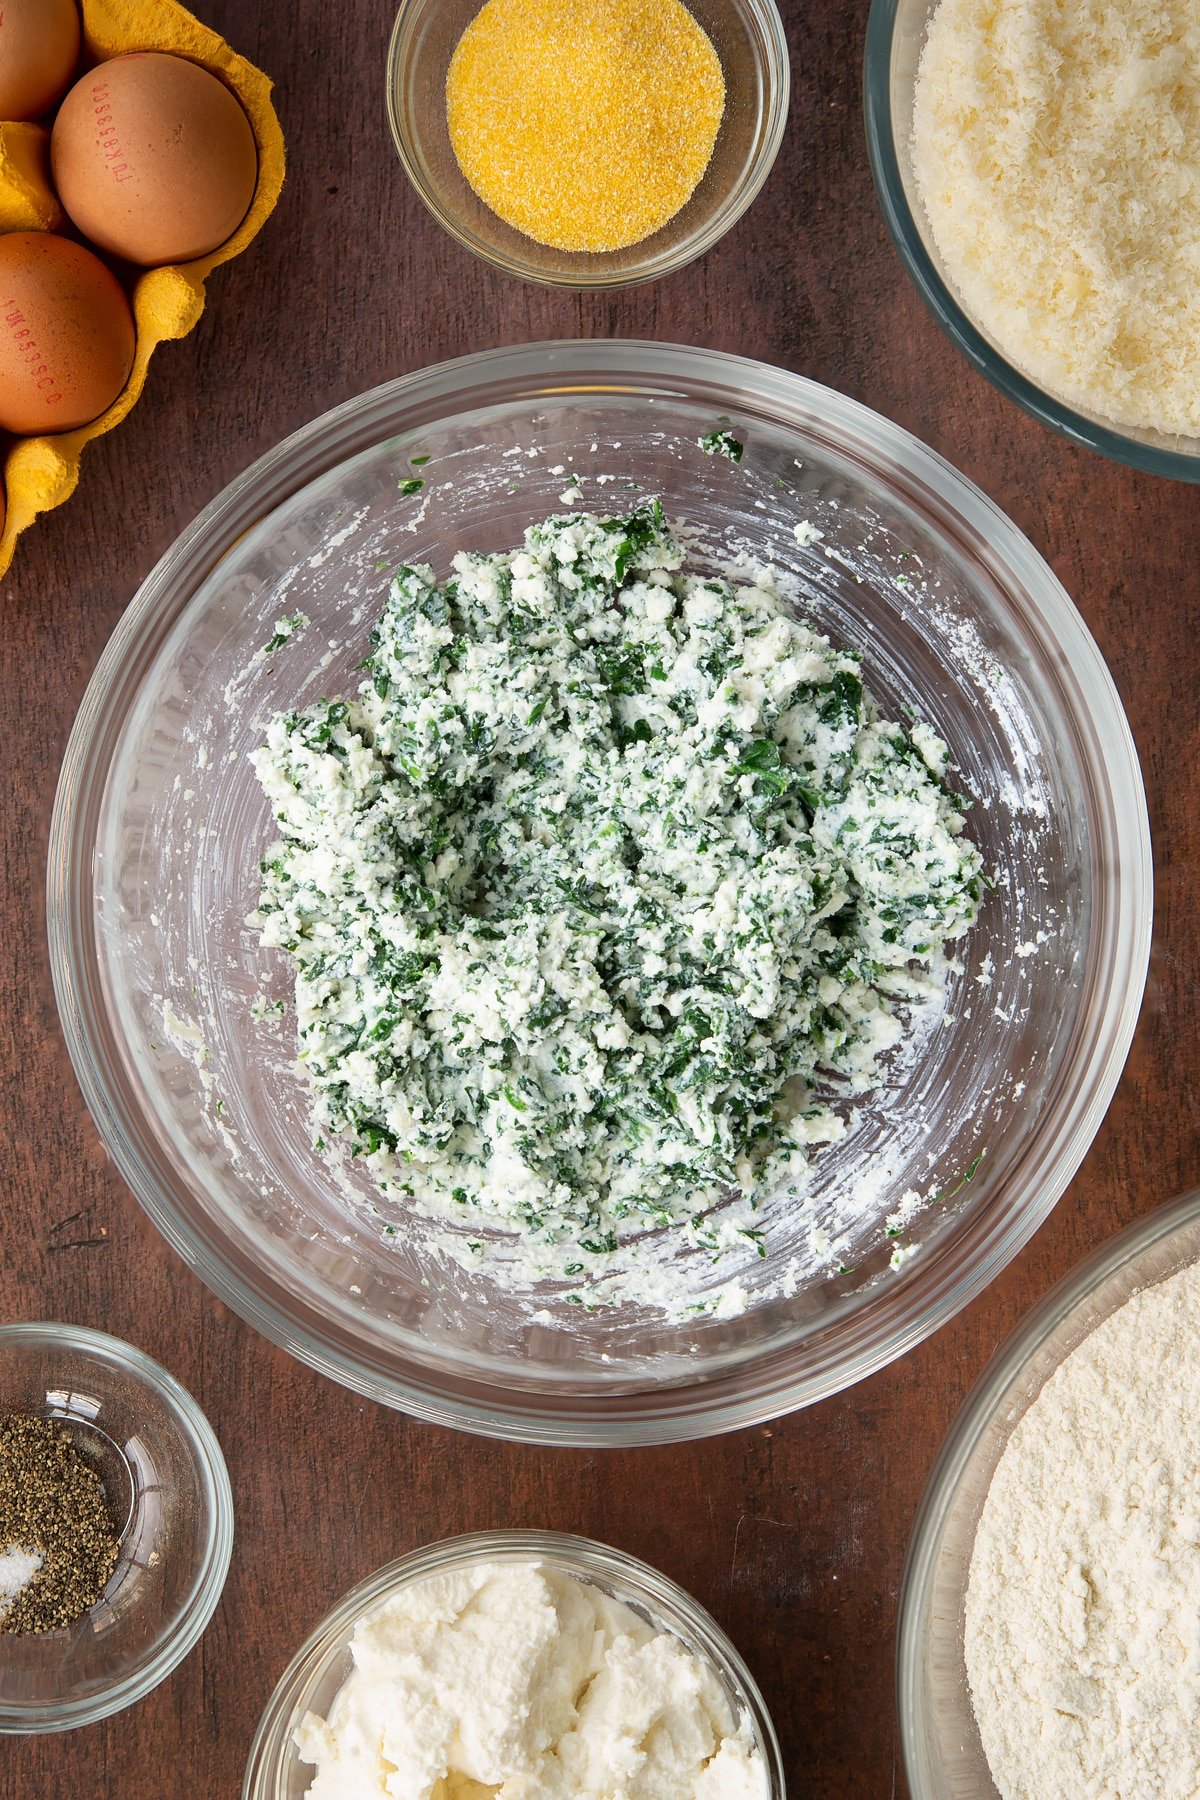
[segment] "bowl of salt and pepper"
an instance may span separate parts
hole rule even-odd
[[[103,1334],[63,1324],[0,1325],[0,1708],[0,1732],[48,1732],[90,1724],[140,1700],[191,1651],[206,1627],[222,1591],[232,1548],[234,1507],[226,1467],[213,1431],[189,1395],[163,1368],[132,1347]]]

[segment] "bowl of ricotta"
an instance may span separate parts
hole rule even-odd
[[[68,748],[53,824],[49,895],[52,966],[74,1064],[107,1143],[142,1204],[198,1273],[274,1340],[362,1392],[447,1424],[545,1442],[657,1442],[746,1424],[833,1392],[916,1343],[968,1300],[1019,1248],[1066,1187],[1113,1093],[1141,1001],[1150,925],[1148,831],[1137,759],[1108,672],[1072,604],[1028,543],[970,484],[906,434],[830,391],[744,360],[670,346],[604,342],[520,347],[448,364],[364,395],[279,446],[203,513],[145,584],[100,663]]]
[[[1194,1726],[1194,1637],[1200,1594],[1200,1441],[1193,1402],[1200,1371],[1196,1325],[1200,1301],[1200,1195],[1193,1191],[1132,1225],[1094,1253],[1038,1306],[984,1372],[950,1432],[921,1503],[903,1582],[898,1631],[898,1707],[905,1767],[913,1800],[1019,1800],[1034,1794],[1081,1800],[1092,1795],[1192,1794],[1200,1783],[1200,1756]]]
[[[754,1680],[725,1634],[692,1598],[648,1565],[594,1541],[553,1533],[514,1531],[475,1534],[428,1547],[392,1563],[349,1592],[296,1655],[266,1709],[247,1764],[243,1800],[334,1800],[344,1795],[430,1800],[443,1794],[569,1797],[576,1800],[783,1800],[785,1785],[776,1735]]]

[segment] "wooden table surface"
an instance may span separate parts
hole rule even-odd
[[[493,1526],[545,1526],[595,1535],[657,1564],[708,1606],[745,1653],[773,1710],[797,1800],[876,1800],[902,1792],[893,1701],[893,1638],[898,1583],[914,1511],[941,1438],[986,1359],[1048,1287],[1118,1227],[1196,1181],[1200,1068],[1197,967],[1200,726],[1200,518],[1194,489],[1134,473],[1068,446],[1005,402],[950,349],[911,288],[884,231],[868,171],[859,92],[866,0],[785,0],[795,87],[784,151],[757,205],[705,260],[648,289],[584,298],[527,287],[493,273],[442,236],[407,185],[387,135],[382,92],[389,0],[198,0],[205,18],[274,79],[291,165],[280,208],[248,253],[212,278],[209,308],[193,336],[158,352],[144,397],[126,425],[87,451],[79,494],[25,537],[3,591],[3,917],[0,923],[0,1118],[5,1196],[0,1258],[0,1318],[58,1318],[110,1330],[159,1359],[198,1397],[225,1447],[237,1506],[235,1554],[225,1596],[199,1649],[139,1708],[72,1735],[3,1742],[0,1795],[42,1800],[236,1797],[257,1718],[293,1649],[348,1586],[394,1555],[446,1534]],[[179,531],[253,457],[324,408],[388,377],[483,347],[563,335],[656,337],[741,352],[830,383],[908,427],[974,478],[1026,531],[1075,599],[1113,669],[1143,760],[1157,849],[1156,949],[1138,1038],[1111,1111],[1077,1178],[1038,1237],[980,1300],[914,1354],[858,1388],[770,1427],[689,1447],[616,1453],[545,1451],[455,1436],[363,1402],[279,1353],[208,1295],[159,1239],[108,1162],[74,1083],[55,1015],[44,936],[43,862],[55,780],[73,715],[101,648],[138,584]]]

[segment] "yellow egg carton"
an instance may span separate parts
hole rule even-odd
[[[65,434],[13,440],[3,464],[7,514],[0,542],[0,578],[9,569],[18,537],[39,514],[65,503],[77,485],[84,445],[119,424],[141,395],[151,355],[161,342],[186,336],[197,323],[205,303],[205,281],[212,270],[244,250],[273,211],[284,180],[285,155],[282,131],[270,98],[273,83],[173,0],[80,0],[85,52],[90,61],[102,61],[137,49],[177,53],[199,64],[224,81],[243,104],[258,147],[258,181],[250,209],[235,234],[216,251],[191,262],[149,269],[139,276],[130,296],[138,333],[134,361],[126,387],[109,409],[90,424]],[[61,229],[65,220],[49,179],[49,132],[43,125],[0,122],[0,232]]]

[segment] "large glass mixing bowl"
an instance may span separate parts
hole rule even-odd
[[[374,390],[311,424],[253,466],[198,517],[143,585],[102,656],[68,746],[51,831],[48,907],[53,972],[70,1054],[104,1140],[136,1195],[174,1247],[225,1301],[291,1353],[369,1396],[439,1422],[527,1441],[607,1445],[680,1439],[747,1425],[835,1392],[919,1343],[983,1288],[1028,1239],[1069,1183],[1112,1096],[1131,1038],[1146,975],[1151,916],[1149,834],[1136,752],[1106,667],[1067,595],[1026,540],[969,482],[904,432],[826,388],[739,358],[651,343],[600,341],[508,348],[440,366]],[[508,547],[528,524],[558,509],[572,475],[600,511],[656,492],[714,565],[740,549],[791,569],[801,607],[839,643],[864,649],[866,681],[891,716],[909,705],[950,743],[957,783],[977,798],[968,820],[995,882],[951,980],[946,1016],[916,1053],[899,1057],[840,1142],[817,1152],[804,1205],[768,1204],[762,1259],[750,1243],[712,1267],[698,1249],[677,1258],[691,1289],[741,1280],[748,1304],[740,1314],[696,1312],[680,1324],[644,1307],[586,1311],[547,1283],[516,1290],[447,1256],[431,1222],[382,1207],[368,1171],[312,1144],[308,1096],[295,1071],[289,968],[247,925],[272,824],[247,758],[272,711],[352,688],[381,599],[379,564],[429,559],[444,576],[453,549]],[[703,453],[697,440],[727,418],[746,451],[741,463]],[[275,655],[260,654],[281,616],[309,620]]]

